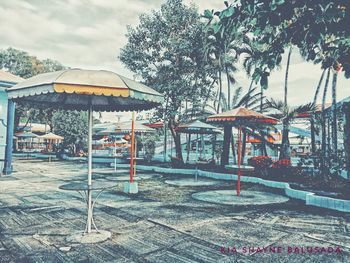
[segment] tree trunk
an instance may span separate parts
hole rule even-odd
[[[187,155],[186,162],[187,164],[189,162],[189,158],[191,146],[191,135],[189,132],[188,136],[188,140],[187,151]]]
[[[315,130],[315,112],[313,112],[310,119],[311,129],[311,149],[313,155],[316,151],[316,147]],[[318,95],[321,88],[321,87],[326,70],[325,68],[322,73],[318,84],[316,89],[313,101],[314,106],[316,106]]]
[[[176,157],[179,158],[183,163],[183,159],[181,145],[180,134],[176,132],[175,128],[176,130],[175,122],[174,118],[170,118],[168,124],[170,130],[173,137],[173,138],[175,145]]]
[[[283,126],[282,131],[282,144],[280,156],[280,160],[285,159],[291,160],[290,159],[290,155],[289,138],[289,123],[283,122],[282,121]],[[284,95],[284,104],[286,108],[288,104],[288,77],[289,71],[290,59],[292,51],[292,47],[290,47],[288,55],[286,70],[285,76]]]
[[[337,104],[336,95],[336,89],[338,73],[336,70],[333,74],[332,87],[332,137],[333,153],[336,154],[337,154],[337,131],[337,111],[336,102]]]
[[[219,94],[218,98],[217,113],[219,113],[220,112],[220,108],[222,96],[222,78],[221,65],[221,61],[219,56],[219,73],[218,71],[219,79]]]
[[[246,151],[246,131],[243,131],[242,136],[242,143],[241,158],[241,164],[245,163],[244,162],[245,155]]]
[[[326,138],[326,126],[325,109],[326,97],[328,88],[330,73],[330,67],[327,72],[327,75],[324,88],[322,103],[322,109],[321,113],[322,119],[321,123],[322,127],[322,142],[321,147],[322,151],[321,162],[321,169],[322,171],[325,167],[327,155],[326,143],[327,145]]]
[[[231,108],[231,93],[230,80],[227,65],[225,68],[227,80],[227,110],[230,110]]]
[[[287,123],[283,123],[282,141],[280,156],[280,160],[286,159],[290,160],[290,150],[289,133],[289,124]]]
[[[264,112],[263,111],[263,98],[264,90],[262,86],[261,87],[260,103],[260,113]]]
[[[288,79],[289,69],[290,61],[292,50],[292,45],[289,50],[287,62],[286,69],[285,78],[284,95],[284,104],[287,105],[288,105],[288,100],[287,102],[288,96]]]
[[[347,175],[349,179],[350,173],[350,103],[348,102],[343,105],[344,122],[344,148],[346,164]]]
[[[229,161],[229,153],[230,145],[232,134],[232,130],[231,126],[224,126],[224,134],[223,149],[221,157],[221,165],[223,166],[228,165]]]
[[[235,142],[234,137],[232,131],[232,127],[231,130],[231,134],[232,132],[231,141],[231,147],[233,148],[231,148],[233,156],[233,163],[236,164],[237,164],[237,161],[235,147]]]
[[[242,139],[242,152],[241,157],[242,155],[241,161],[242,159],[242,165],[244,162],[245,155],[246,149],[246,139],[247,135],[245,130],[243,130]],[[250,93],[252,89],[254,80],[252,79],[250,84],[249,86],[248,93]],[[245,106],[247,107],[247,102]]]
[[[212,160],[216,161],[215,160],[215,153],[216,139],[216,134],[213,134],[212,137]]]
[[[327,119],[327,157],[330,157],[331,155],[332,150],[331,139],[331,124],[329,116]]]

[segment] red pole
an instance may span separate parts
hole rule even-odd
[[[237,196],[240,196],[240,180],[241,172],[240,168],[241,164],[241,148],[242,132],[242,128],[243,127],[239,126],[239,135],[237,151],[239,152],[237,153],[238,159],[238,171],[237,176],[238,174],[237,192]]]
[[[133,177],[134,163],[134,141],[135,137],[134,130],[134,112],[132,112],[132,121],[131,138],[130,155],[130,183],[134,182],[133,181]]]

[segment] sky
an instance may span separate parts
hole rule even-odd
[[[50,0],[0,0],[0,49],[11,47],[23,50],[42,59],[48,58],[57,60],[68,67],[91,69],[107,69],[132,78],[134,74],[127,70],[118,59],[119,51],[126,43],[126,25],[136,26],[138,22],[138,16],[143,13],[150,13],[152,9],[159,9],[164,0]],[[297,105],[311,101],[321,73],[320,67],[311,63],[303,61],[296,48],[292,55],[289,78],[289,104]],[[285,67],[285,57],[281,68],[273,72],[269,80],[269,88],[267,95],[276,98],[282,98],[283,94]],[[201,13],[206,9],[222,10],[224,5],[222,0],[196,0],[195,3]],[[338,81],[338,100],[350,96],[350,80],[346,80],[341,74]],[[236,74],[240,86],[247,88],[249,84],[249,80],[243,71]],[[191,0],[184,0],[188,5]]]

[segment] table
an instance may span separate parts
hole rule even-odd
[[[98,191],[98,193],[92,203],[91,211],[92,217],[92,222],[93,226],[98,233],[100,232],[97,227],[94,220],[93,214],[93,210],[96,203],[101,194],[106,190],[117,186],[117,184],[116,183],[108,182],[96,182],[96,181],[90,186],[85,182],[74,182],[66,184],[59,186],[59,189],[69,191],[77,191],[82,197],[86,204],[86,209],[88,210],[88,195],[94,191]],[[87,232],[88,222],[87,223],[84,231],[84,235]]]

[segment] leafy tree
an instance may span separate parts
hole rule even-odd
[[[59,110],[54,113],[52,120],[54,128],[53,132],[59,135],[64,137],[63,147],[70,150],[71,154],[76,155],[79,151],[84,149],[86,146],[86,140],[88,131],[87,112],[69,111]]]
[[[28,78],[42,73],[56,71],[68,68],[64,66],[59,62],[51,59],[46,59],[41,61],[34,56],[29,55],[28,53],[20,50],[15,49],[10,47],[4,50],[0,50],[0,69],[6,70],[13,74],[24,78]],[[27,120],[27,124],[31,122],[43,122],[48,124],[52,129],[52,117],[55,111],[55,110],[50,108],[44,109],[36,109],[35,106],[28,104],[16,103],[15,124],[15,128],[18,127],[19,123],[22,118]]]
[[[295,1],[275,0],[271,1],[259,0],[234,0],[230,5],[226,3],[226,8],[219,13],[220,20],[216,26],[216,32],[225,32],[228,24],[233,23],[236,27],[236,31],[241,32],[255,42],[270,46],[273,53],[281,55],[284,51],[284,48],[293,45],[297,46],[305,59],[321,65],[322,69],[333,69],[332,92],[332,131],[333,151],[337,152],[337,120],[336,95],[336,88],[338,72],[344,72],[346,78],[350,78],[350,29],[348,25],[350,24],[350,1],[336,0],[329,1],[317,0],[311,1],[305,0]],[[285,93],[285,103],[287,106],[287,95],[288,63],[286,72]],[[205,15],[210,17],[210,12],[206,12]],[[325,126],[325,122],[322,122],[322,126]],[[313,142],[313,148],[315,151],[315,146]]]
[[[216,30],[217,26],[217,21],[221,19],[215,14],[211,11],[206,10],[207,16],[204,16],[209,19],[207,27],[206,52],[208,59],[209,64],[217,73],[217,78],[219,86],[217,94],[217,100],[213,101],[215,102],[214,107],[216,107],[216,113],[219,113],[221,102],[223,94],[223,83],[222,76],[223,72],[226,76],[227,84],[227,98],[226,102],[229,109],[230,108],[231,98],[231,85],[234,85],[236,82],[234,75],[238,70],[236,66],[238,59],[237,53],[236,49],[239,44],[239,38],[236,38],[234,32],[234,25],[230,23],[226,26],[226,30],[231,32],[223,34]],[[224,111],[223,109],[220,110]]]
[[[142,77],[143,82],[163,94],[165,98],[165,103],[163,108],[159,108],[157,113],[159,117],[165,117],[168,126],[174,139],[177,157],[182,161],[182,155],[180,137],[176,130],[178,125],[181,120],[181,110],[183,103],[188,101],[193,104],[200,104],[199,102],[208,98],[211,92],[210,88],[213,82],[212,71],[207,66],[204,54],[204,26],[201,22],[197,10],[194,6],[187,6],[183,4],[182,0],[168,0],[161,7],[159,11],[154,11],[148,15],[141,15],[139,25],[133,28],[128,26],[128,42],[122,49],[120,55],[120,59],[126,67]]]

